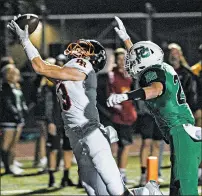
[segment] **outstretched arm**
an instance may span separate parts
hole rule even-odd
[[[118,35],[119,37],[124,43],[128,51],[130,50],[130,49],[133,45],[133,44],[129,36],[126,31],[125,27],[122,21],[116,16],[115,17],[116,22],[117,20],[118,25],[119,26],[114,28],[114,29]]]
[[[20,28],[14,20],[13,20],[8,24],[8,28],[15,33],[18,37],[26,53],[29,60],[31,61],[33,69],[39,74],[43,75],[50,78],[61,80],[68,80],[77,81],[84,80],[86,77],[85,73],[81,72],[77,69],[68,67],[61,67],[47,63],[48,62],[43,61],[38,51],[33,45],[29,39],[28,26],[29,25],[25,26],[25,30],[20,29]],[[13,18],[16,19],[16,18],[17,17]]]
[[[76,81],[85,80],[86,76],[83,72],[81,72],[77,69],[69,67],[60,67],[55,65],[49,64],[42,60],[40,56],[33,58],[31,61],[33,69],[39,74],[43,75],[50,78],[62,80],[67,80]]]
[[[126,93],[122,94],[113,94],[108,98],[107,103],[108,107],[113,107],[115,105],[120,103],[124,101],[131,100],[147,100],[155,98],[159,96],[163,93],[163,88],[164,88],[162,83],[160,82],[153,82],[151,85],[143,88]]]

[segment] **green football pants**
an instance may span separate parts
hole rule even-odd
[[[200,141],[196,141],[189,136],[185,131],[183,127],[184,126],[178,126],[173,128],[172,128],[170,132],[170,137],[171,159],[171,173],[170,194],[171,196],[184,195],[198,195],[198,168],[202,158],[202,142]]]

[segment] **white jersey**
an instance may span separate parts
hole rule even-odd
[[[98,113],[96,106],[96,100],[97,92],[96,94],[97,82],[96,74],[93,69],[92,64],[88,61],[84,59],[80,58],[76,58],[71,60],[63,66],[77,68],[81,72],[85,73],[87,77],[84,81],[61,81],[57,83],[56,87],[56,91],[61,107],[62,111],[62,115],[65,127],[73,128],[77,126],[82,127],[91,122],[99,122],[99,118]]]

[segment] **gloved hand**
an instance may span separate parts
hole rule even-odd
[[[107,100],[107,106],[109,107],[113,107],[113,106],[122,102],[128,100],[128,95],[126,94],[114,94],[110,95],[110,96]]]
[[[129,36],[127,33],[122,21],[116,16],[115,17],[116,22],[117,20],[118,25],[119,26],[114,28],[114,29],[120,38],[120,39],[124,41],[131,38]]]
[[[12,20],[9,24],[8,22],[7,28],[17,35],[22,45],[24,46],[26,41],[30,41],[29,40],[28,25],[25,26],[25,30],[22,30],[15,21],[17,18],[21,16],[22,15],[17,15],[19,16],[14,16],[14,20]]]

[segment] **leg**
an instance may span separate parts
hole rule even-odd
[[[147,166],[147,159],[149,155],[150,157],[151,151],[151,147],[152,139],[143,139],[141,148],[140,153],[140,155],[141,167],[146,168]]]
[[[160,178],[162,176],[161,172],[161,168],[163,160],[163,156],[164,146],[165,143],[162,139],[160,142],[160,150],[159,154],[158,167],[158,173]]]
[[[54,187],[55,183],[54,173],[56,169],[56,162],[57,150],[53,150],[49,152],[48,155],[48,163],[49,169],[48,167],[49,177],[49,182],[48,186],[50,187]]]
[[[110,195],[122,195],[125,191],[126,190],[122,181],[118,168],[114,159],[112,155],[110,146],[107,140],[103,135],[99,129],[97,129],[94,131],[84,139],[84,144],[85,144],[88,151],[89,155],[92,160],[93,165],[106,185],[107,190]]]
[[[202,109],[198,109],[195,113],[194,115],[196,123],[195,122],[195,126],[202,127]]]
[[[106,186],[96,169],[95,169],[91,159],[87,154],[82,154],[78,161],[79,171],[79,177],[83,187],[84,187],[88,195],[109,195]]]
[[[152,156],[154,156],[158,157],[158,170],[159,182],[163,182],[163,180],[164,179],[160,178],[161,174],[161,166],[163,155],[163,144],[164,146],[163,136],[156,123],[155,122],[153,136],[152,151]]]
[[[119,141],[118,142],[118,146],[117,161],[118,167],[120,171],[122,178],[125,184],[126,182],[127,184],[126,171],[127,163],[128,159],[128,155],[130,150],[131,145],[133,141],[132,137],[132,133],[133,131],[132,126],[124,125],[119,125],[117,124],[114,126],[118,134]]]
[[[84,187],[88,195],[109,195],[108,190],[107,192],[106,186],[93,164],[92,159],[89,155],[89,149],[86,144],[83,143],[82,140],[80,140],[74,136],[74,134],[70,135],[69,136],[70,140],[76,160],[77,160],[78,168],[78,172],[81,185]]]
[[[142,143],[140,151],[140,156],[141,168],[141,172],[140,185],[145,185],[146,183],[146,178],[147,160],[148,156],[150,156],[151,152],[151,146],[153,134],[154,128],[154,120],[151,116],[146,114],[146,115],[141,116],[138,121],[137,128],[138,129],[139,129],[142,136]]]
[[[44,121],[41,120],[36,123],[38,124],[40,131],[39,146],[39,151],[40,163],[39,163],[42,168],[45,168],[47,163],[46,152],[46,146],[47,130],[47,123]]]
[[[14,140],[12,146],[10,150],[11,154],[11,160],[12,164],[15,158],[16,152],[16,145],[18,144],[20,137],[21,136],[23,127],[17,127],[17,129]]]
[[[149,155],[150,157],[151,151],[151,146],[152,140],[150,139],[143,139],[142,141],[142,145],[140,151],[140,155],[141,169],[141,173],[140,184],[139,182],[140,186],[144,186],[146,184],[147,180],[146,172],[147,170],[147,159]]]
[[[175,127],[177,128],[170,130],[171,136],[170,140],[171,148],[171,154],[172,172],[171,177],[172,175],[170,191],[170,195],[198,195],[198,190],[197,186],[198,182],[197,174],[199,165],[201,160],[201,152],[202,142],[195,142],[185,131],[183,127]]]
[[[14,129],[4,129],[3,134],[2,152],[2,160],[4,164],[5,168],[5,173],[11,173],[10,169],[10,165],[12,165],[11,159],[10,150],[12,146],[13,141],[15,136],[15,132]]]
[[[64,134],[66,133],[64,133],[63,138],[63,150],[64,164],[64,168],[63,177],[61,181],[61,185],[62,187],[69,186],[75,186],[75,185],[69,177],[69,171],[72,165],[72,163],[73,153],[71,148],[69,138]],[[64,132],[64,129],[63,131]]]
[[[55,181],[54,174],[52,174],[56,171],[57,159],[57,153],[60,148],[60,136],[58,135],[51,135],[49,132],[48,134],[48,138],[46,146],[47,146],[47,151],[46,149],[48,160],[48,166],[49,178],[49,182],[48,186],[51,187],[55,186]]]
[[[159,160],[160,145],[160,141],[158,140],[153,140],[152,145],[152,156],[154,156],[158,157]]]

